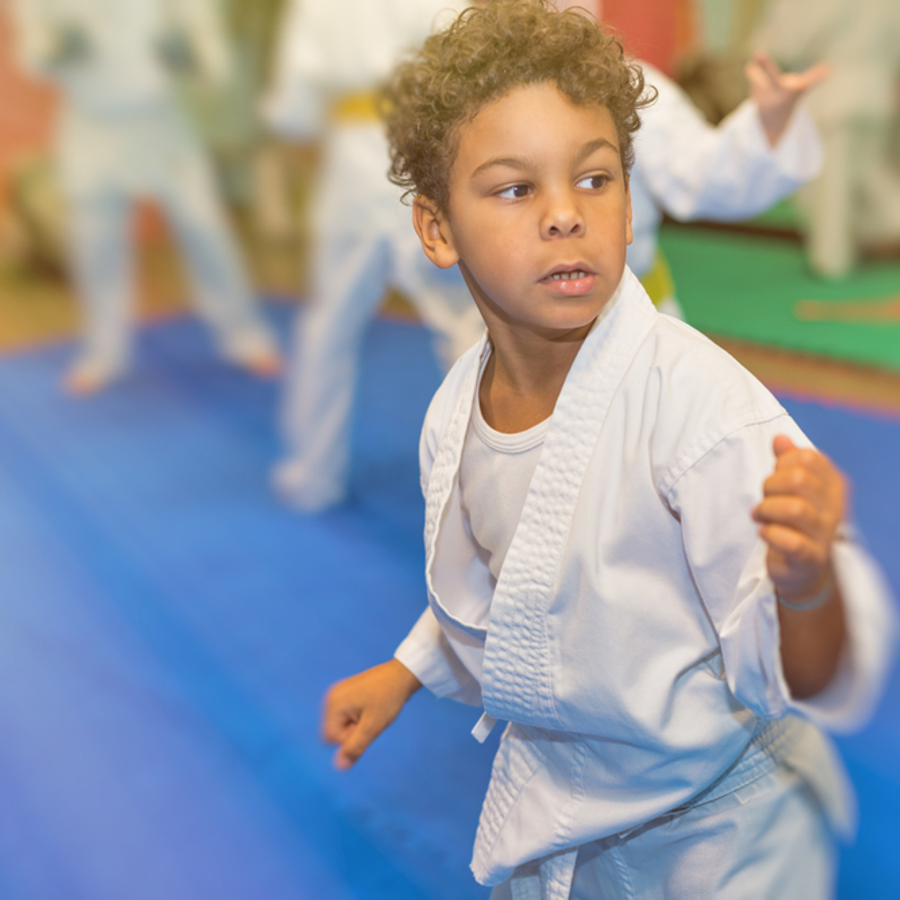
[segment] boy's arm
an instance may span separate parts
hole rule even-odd
[[[322,734],[326,742],[339,745],[334,761],[337,768],[346,769],[351,767],[381,732],[391,724],[413,693],[424,685],[437,696],[450,698],[472,705],[481,705],[480,686],[457,657],[429,608],[423,614],[397,650],[394,658],[333,685],[326,694],[323,711]]]
[[[326,694],[323,711],[322,732],[325,742],[339,745],[334,758],[335,767],[343,770],[351,768],[369,746],[395,719],[409,698],[423,685],[400,661],[392,659],[333,685]]]
[[[828,569],[841,595],[824,597],[816,610],[780,610],[775,584],[780,583],[784,601],[815,600],[820,584],[811,585],[822,561],[780,572],[768,545],[753,526],[754,509],[760,508],[760,490],[776,468],[771,449],[777,435],[789,435],[794,447],[811,447],[800,429],[784,413],[728,432],[679,473],[665,494],[668,505],[679,516],[688,565],[707,613],[718,637],[726,681],[737,700],[763,718],[778,718],[794,710],[830,730],[844,732],[860,727],[868,718],[883,689],[892,655],[896,622],[890,590],[877,564],[854,538],[852,527],[844,521],[832,537]],[[842,624],[829,618],[840,609]],[[737,406],[735,399],[719,415]],[[808,655],[816,657],[808,668]]]
[[[832,559],[832,548],[845,513],[846,489],[844,478],[827,457],[813,449],[796,447],[787,435],[779,435],[774,441],[776,468],[763,485],[764,499],[753,509],[753,519],[760,524],[759,534],[767,544],[767,571],[776,589],[781,640],[780,652],[785,679],[795,699],[813,697],[827,687],[837,671],[847,638],[843,601],[835,577]]]

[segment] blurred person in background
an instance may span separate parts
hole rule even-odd
[[[808,263],[813,272],[827,278],[843,278],[867,252],[900,254],[900,168],[891,155],[891,139],[900,115],[900,4],[895,0],[774,0],[765,13],[753,42],[767,50],[784,67],[802,67],[819,58],[829,64],[833,74],[810,94],[807,104],[821,132],[825,150],[823,173],[797,196],[807,222],[806,246]]]
[[[293,237],[293,213],[289,203],[290,179],[286,173],[279,172],[272,176],[266,170],[271,165],[284,165],[272,148],[280,148],[280,142],[273,140],[260,115],[259,96],[268,83],[277,34],[286,0],[214,0],[221,11],[221,18],[229,49],[229,69],[226,81],[213,90],[191,83],[182,83],[180,92],[214,162],[223,198],[232,211],[241,214],[256,235],[267,241],[280,241]]]
[[[725,222],[751,219],[792,194],[819,172],[823,151],[814,125],[807,112],[796,105],[807,89],[824,77],[827,70],[817,65],[802,73],[782,73],[767,56],[758,53],[745,67],[751,95],[717,126],[711,125],[684,91],[652,65],[641,62],[646,80],[659,92],[655,103],[641,112],[641,128],[635,136],[635,164],[630,178],[634,239],[628,250],[628,263],[661,311],[684,318],[668,267],[658,245],[658,232],[665,214],[679,221],[706,220]]]
[[[658,233],[665,214],[679,221],[699,220],[738,221],[754,217],[793,193],[817,174],[821,165],[821,145],[812,118],[798,103],[804,93],[828,75],[826,66],[815,64],[802,73],[782,73],[766,54],[757,53],[745,67],[750,96],[714,127],[675,82],[650,63],[639,59],[646,82],[657,90],[657,101],[640,111],[641,127],[635,136],[635,162],[630,178],[634,238],[627,252],[627,262],[661,312],[684,318],[667,264],[658,246]],[[557,8],[581,7],[603,21],[603,0],[555,0]],[[630,42],[628,34],[622,35],[627,51]]]
[[[378,113],[376,89],[404,52],[424,42],[443,11],[458,12],[469,4],[460,0],[289,0],[280,36],[272,84],[263,103],[264,116],[275,133],[291,141],[321,143],[321,162],[312,207],[311,298],[297,316],[281,419],[287,453],[272,475],[278,496],[300,510],[316,511],[340,502],[347,495],[350,463],[350,435],[361,343],[369,321],[389,287],[399,288],[434,334],[438,356],[447,367],[482,335],[483,325],[460,274],[436,270],[423,254],[400,190],[388,181],[389,153]]]
[[[58,129],[57,159],[61,186],[66,199],[72,271],[83,314],[83,348],[64,378],[64,387],[75,396],[95,393],[126,372],[130,361],[135,283],[132,217],[137,199],[151,199],[161,208],[184,255],[197,309],[213,330],[222,357],[260,377],[275,377],[282,366],[273,336],[258,311],[219,197],[207,156],[179,103],[176,86],[181,77],[221,83],[228,71],[228,52],[214,0],[14,0],[21,61],[31,73],[59,84],[63,101]]]

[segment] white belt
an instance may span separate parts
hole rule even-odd
[[[474,727],[471,733],[479,743],[484,743],[496,724],[497,720],[491,716],[486,712],[484,712]]]
[[[574,847],[543,858],[539,864],[531,863],[518,867],[509,881],[513,900],[569,900],[578,850]]]

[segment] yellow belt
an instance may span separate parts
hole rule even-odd
[[[640,279],[644,287],[655,306],[659,307],[665,300],[675,297],[675,288],[670,269],[664,255],[661,250],[657,248],[653,264],[650,268]]]
[[[336,98],[331,107],[331,113],[332,119],[338,122],[359,121],[376,121],[380,118],[378,94],[373,90],[346,94]]]

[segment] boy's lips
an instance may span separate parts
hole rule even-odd
[[[558,266],[540,279],[541,283],[549,286],[561,293],[568,295],[577,295],[588,292],[593,286],[595,279],[595,273],[588,267],[580,263]]]

